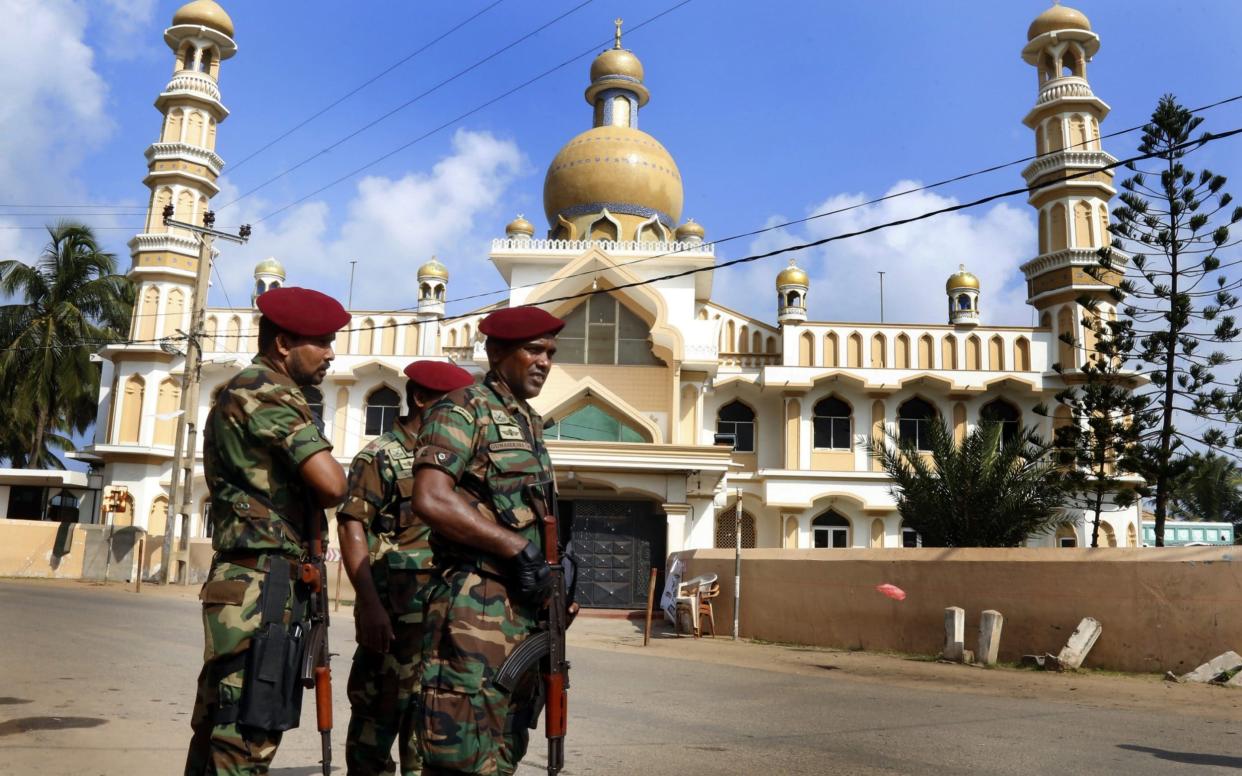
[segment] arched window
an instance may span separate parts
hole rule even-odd
[[[813,408],[813,447],[819,449],[849,450],[852,446],[852,414],[850,406],[836,396],[823,399],[815,404]]]
[[[601,408],[588,404],[573,412],[557,422],[544,432],[545,438],[566,440],[641,443],[652,441],[636,428]]]
[[[836,332],[829,332],[824,336],[823,347],[823,365],[826,367],[836,367],[838,364],[838,353],[839,341]]]
[[[124,444],[136,444],[139,440],[144,401],[145,381],[138,375],[131,375],[125,382],[124,391],[121,408],[119,428],[119,443]]]
[[[786,302],[786,306],[791,307],[795,307],[800,306],[801,300],[801,296],[799,292],[795,291],[791,291],[787,293]]]
[[[210,73],[212,62],[212,53],[210,49],[203,49],[196,68],[199,72]]]
[[[850,524],[848,520],[837,512],[831,510],[813,519],[812,524],[813,548],[846,548],[850,546]]]
[[[900,333],[895,340],[895,367],[899,369],[909,369],[911,366],[910,349],[910,338],[904,333]]]
[[[153,440],[154,444],[171,446],[175,445],[176,431],[178,423],[180,396],[181,391],[180,386],[171,376],[160,383],[157,390],[156,422]]]
[[[323,395],[319,388],[312,386],[303,386],[301,389],[302,393],[308,404],[314,419],[314,423],[321,433],[324,432],[323,409]]]
[[[926,451],[931,449],[931,425],[937,421],[937,414],[934,408],[927,402],[919,398],[912,398],[900,405],[898,410],[899,438],[900,442],[913,444],[917,450]]]
[[[934,364],[934,340],[930,334],[924,334],[919,339],[918,364],[918,369],[932,369]]]
[[[988,369],[995,371],[1001,371],[1005,369],[1004,358],[1004,345],[1003,340],[999,335],[995,335],[989,339],[989,354]]]
[[[887,345],[886,338],[882,333],[878,333],[872,336],[871,347],[871,361],[870,366],[873,368],[883,368],[887,367]]]
[[[798,364],[801,366],[814,366],[814,361],[813,351],[814,349],[814,335],[810,332],[804,332],[799,338],[799,359]]]
[[[978,371],[982,369],[982,349],[980,339],[975,335],[971,335],[967,338],[966,349],[966,368],[970,370]]]
[[[563,363],[610,365],[660,365],[661,361],[653,354],[649,340],[649,326],[613,296],[600,294],[590,297],[565,317],[566,323],[558,337],[557,361]],[[727,336],[732,337],[732,325],[727,328]],[[734,345],[729,339],[725,346],[726,350]]]
[[[862,367],[862,338],[859,333],[855,332],[849,335],[847,342],[847,367],[854,368]]]
[[[963,311],[969,311],[971,308],[971,303],[969,295],[962,293],[957,296],[957,309]]]
[[[717,515],[715,530],[715,549],[735,548],[737,540],[737,519],[736,506]],[[741,545],[743,549],[754,549],[757,545],[756,540],[755,519],[753,515],[742,509],[741,518]]]
[[[1014,369],[1017,371],[1031,371],[1030,350],[1030,345],[1028,340],[1024,337],[1019,337],[1015,340],[1014,347]]]
[[[735,440],[734,451],[744,453],[753,453],[755,449],[755,415],[753,410],[739,401],[733,401],[722,407],[718,412],[717,433],[734,435]]]
[[[366,402],[365,415],[365,428],[364,433],[369,436],[375,436],[391,429],[399,413],[400,407],[400,397],[395,391],[387,387],[383,386],[371,393]]]
[[[983,406],[980,411],[980,420],[986,423],[998,423],[1001,427],[1001,444],[1006,444],[1018,436],[1021,426],[1021,413],[1018,409],[1008,402],[1000,399],[996,399]]]

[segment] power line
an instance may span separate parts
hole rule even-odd
[[[393,149],[299,198],[257,219],[252,223],[261,223],[359,174],[389,158],[453,125],[579,60],[596,52],[601,44],[597,44],[583,52],[498,95],[415,138]],[[630,28],[629,32],[632,33],[693,1],[682,0],[672,6]],[[257,188],[247,192],[229,205],[254,192]],[[611,39],[603,44],[611,43]]]
[[[595,0],[583,0],[579,4],[532,30],[458,72],[333,142],[327,146],[241,194],[217,210],[222,210],[233,205],[322,156],[371,128],[388,119],[426,97],[543,31],[593,2]]]
[[[460,22],[422,46],[363,82],[321,109],[306,118],[230,166],[230,173],[234,172],[252,159],[337,106],[394,70],[415,58],[433,46],[474,21],[502,3],[505,0],[496,0],[489,5]]]

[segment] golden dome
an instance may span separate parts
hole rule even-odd
[[[702,225],[692,219],[688,219],[687,221],[677,228],[675,234],[678,240],[683,240],[689,237],[695,237],[702,239],[705,235],[705,231]]]
[[[208,27],[224,34],[231,38],[234,36],[234,26],[230,17],[215,0],[193,0],[180,8],[175,12],[172,22],[173,26],[184,25],[192,25]]]
[[[809,287],[809,277],[805,271],[797,266],[794,259],[790,258],[788,266],[779,273],[776,279],[776,286],[779,288],[786,285],[797,285]]]
[[[1028,41],[1032,40],[1041,35],[1055,30],[1076,29],[1091,32],[1091,27],[1088,18],[1078,10],[1057,4],[1040,14],[1031,24],[1028,29]]]
[[[959,272],[950,276],[946,283],[946,292],[950,292],[954,290],[966,288],[978,290],[980,287],[979,279],[973,274],[966,271],[964,265],[959,265]]]
[[[519,234],[529,236],[533,236],[535,232],[535,226],[520,214],[506,226],[506,234],[511,237]]]
[[[449,274],[447,268],[433,256],[431,260],[420,266],[417,272],[417,277],[420,279],[427,277],[432,277],[439,278],[445,281],[449,280]]]
[[[645,132],[630,127],[602,126],[587,130],[569,141],[558,153],[550,165],[544,182],[544,205],[549,224],[555,225],[558,215],[574,216],[608,209],[613,212],[640,215],[659,214],[669,227],[680,219],[683,202],[682,179],[673,158],[659,142]]]
[[[283,265],[275,257],[268,257],[260,262],[255,266],[254,273],[256,277],[261,274],[267,274],[276,275],[283,279],[286,275]]]
[[[644,70],[641,62],[630,50],[614,48],[606,50],[596,57],[590,68],[590,77],[593,82],[619,76],[624,79],[632,79],[642,83],[644,76]]]

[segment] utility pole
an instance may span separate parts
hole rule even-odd
[[[350,260],[351,269],[347,302],[347,309],[352,310],[352,294],[354,283],[354,273],[357,260]]]
[[[161,584],[168,585],[177,574],[182,585],[189,583],[189,543],[193,472],[195,467],[198,429],[197,412],[202,361],[202,341],[204,314],[208,292],[214,239],[218,238],[241,244],[247,243],[251,230],[249,225],[242,225],[237,236],[214,228],[215,214],[209,210],[203,214],[204,226],[173,220],[174,208],[170,205],[163,210],[163,221],[166,226],[184,229],[198,235],[200,248],[182,383],[181,404],[176,430],[173,465],[170,478],[169,511],[166,522],[161,561]],[[181,530],[174,557],[174,543],[178,526]]]
[[[879,278],[880,298],[880,322],[884,323],[884,279],[885,271],[878,271]]]
[[[737,640],[739,635],[740,613],[741,556],[743,519],[742,504],[742,491],[739,486],[737,493],[737,500],[735,508],[735,566],[732,635],[732,640]]]

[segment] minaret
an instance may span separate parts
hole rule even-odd
[[[776,280],[778,320],[780,324],[805,322],[807,318],[807,295],[809,288],[809,277],[805,271],[796,266],[795,260],[791,258],[788,266],[779,273]]]
[[[163,117],[157,141],[147,149],[148,173],[143,182],[151,191],[145,229],[130,241],[132,263],[129,276],[135,285],[137,302],[132,333],[134,339],[147,340],[189,329],[190,296],[194,285],[199,249],[195,236],[163,225],[163,210],[172,205],[175,219],[200,224],[212,198],[218,191],[217,180],[225,163],[215,152],[217,125],[229,115],[222,103],[218,82],[221,62],[237,53],[232,20],[214,0],[195,0],[178,9],[163,37],[174,54],[173,77],[154,102]]]
[[[252,293],[252,306],[256,303],[258,297],[264,293],[275,288],[279,288],[285,284],[286,274],[282,264],[272,256],[256,264],[254,271],[254,285]]]
[[[1098,265],[1098,250],[1109,243],[1108,202],[1115,193],[1112,171],[1098,169],[1117,160],[1100,148],[1100,124],[1111,108],[1094,94],[1087,79],[1087,63],[1099,48],[1099,38],[1092,30],[1087,16],[1074,9],[1056,4],[1035,18],[1028,31],[1028,42],[1022,52],[1023,59],[1038,70],[1038,88],[1036,104],[1023,120],[1035,132],[1037,158],[1022,171],[1030,187],[1094,169],[1099,172],[1037,189],[1031,193],[1027,202],[1038,211],[1039,255],[1022,266],[1028,285],[1028,302],[1040,312],[1040,325],[1050,327],[1058,338],[1069,331],[1080,344],[1090,345],[1090,335],[1081,325],[1082,311],[1075,301],[1084,294],[1099,299],[1102,309],[1110,311],[1114,305],[1109,293],[1112,286],[1091,277],[1087,270]],[[1082,363],[1083,350],[1063,345],[1056,359],[1068,370]]]
[[[949,324],[961,326],[975,326],[980,322],[979,305],[980,283],[975,275],[966,271],[964,265],[959,265],[959,271],[951,276],[946,283],[946,292],[948,299]]]
[[[416,315],[419,325],[419,355],[437,355],[440,351],[440,329],[439,320],[444,316],[447,287],[449,276],[447,268],[433,256],[430,260],[417,269],[418,297]]]

